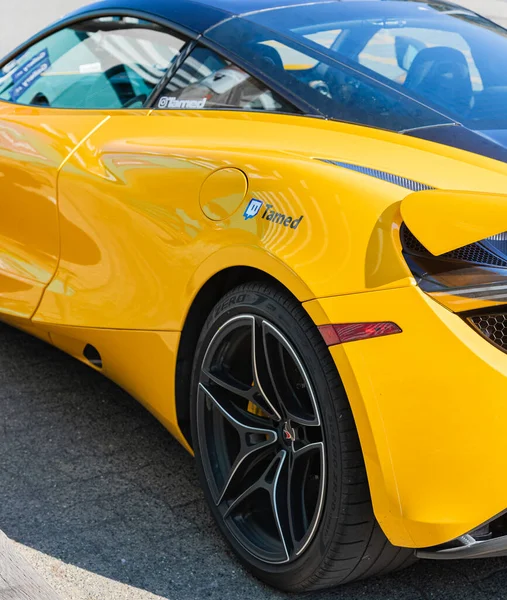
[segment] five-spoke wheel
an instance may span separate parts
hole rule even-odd
[[[326,478],[325,449],[320,417],[311,383],[303,365],[294,348],[281,331],[266,319],[254,315],[244,314],[232,318],[222,325],[210,341],[201,367],[198,397],[198,431],[200,447],[205,449],[203,464],[215,502],[232,534],[251,554],[264,561],[274,563],[288,562],[298,557],[311,540],[318,524],[323,501]]]

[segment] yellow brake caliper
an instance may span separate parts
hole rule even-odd
[[[261,408],[250,401],[248,404],[247,408],[247,412],[262,417],[267,418],[268,416]],[[254,386],[254,382],[252,382],[251,386],[253,387]]]

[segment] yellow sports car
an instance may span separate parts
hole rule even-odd
[[[440,559],[507,555],[507,35],[507,31],[465,9],[441,1],[168,0],[109,0],[78,10],[22,45],[0,64],[0,319],[54,344],[112,379],[141,401],[196,458],[204,492],[219,527],[239,557],[260,579],[287,591],[316,589],[398,569],[418,557]]]

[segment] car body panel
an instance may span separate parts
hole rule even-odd
[[[106,12],[112,14],[120,10],[128,10],[139,13],[147,12],[152,16],[168,20],[189,30],[201,34],[221,22],[236,15],[288,5],[304,4],[306,0],[242,0],[241,4],[234,0],[222,0],[218,2],[207,0],[199,0],[195,1],[189,0],[150,0],[148,12],[145,0],[104,0],[86,5],[69,14],[67,18],[86,16],[91,13]]]
[[[179,332],[159,332],[130,329],[121,330],[65,327],[46,324],[42,327],[38,324],[8,315],[1,315],[1,320],[53,345],[101,373],[119,385],[145,406],[189,452],[193,451],[178,426],[175,403],[171,395],[174,386],[176,359],[180,336]],[[86,360],[83,353],[88,343],[100,349],[103,364],[103,368],[96,367]]]
[[[134,14],[148,14],[153,18],[163,19],[197,34],[201,34],[211,27],[231,16],[231,12],[211,5],[185,0],[150,0],[148,9],[144,0],[107,0],[86,5],[67,15],[66,19],[73,19],[99,13],[118,14],[123,11],[128,11]]]
[[[403,200],[400,207],[402,218],[416,238],[431,252],[435,255],[439,255],[501,233],[507,230],[507,194],[488,194],[484,193],[442,190],[426,190],[412,193]]]
[[[210,277],[226,267],[239,265],[238,256],[244,256],[244,263],[279,277],[300,300],[409,285],[413,279],[396,246],[384,243],[383,217],[391,238],[390,220],[408,191],[402,187],[314,159],[331,158],[384,170],[397,171],[418,181],[431,172],[430,186],[446,187],[459,181],[463,189],[496,190],[506,182],[507,166],[463,151],[382,131],[308,118],[227,112],[154,111],[150,117],[113,116],[67,161],[59,176],[60,209],[65,220],[62,224],[62,254],[57,274],[46,291],[34,320],[65,325],[122,328],[181,331],[192,298]],[[200,206],[200,191],[209,174],[224,167],[236,167],[248,178],[248,192],[241,206],[228,218],[218,221],[207,218]],[[262,218],[268,204],[281,214],[302,219],[296,230]],[[244,211],[252,197],[262,200],[264,208],[255,218],[245,220]],[[93,302],[99,292],[102,299],[100,306]],[[392,248],[379,256],[379,247]],[[79,243],[75,233],[76,228],[81,232]],[[364,198],[359,205],[358,189]],[[331,269],[328,256],[334,257]]]
[[[34,312],[45,288],[55,273],[59,256],[59,217],[57,203],[57,177],[60,166],[86,135],[104,119],[104,114],[84,115],[75,111],[58,111],[33,107],[23,107],[0,102],[0,171],[2,175],[0,182],[2,201],[2,217],[0,221],[0,311],[29,318]]]
[[[279,125],[273,116],[205,113],[200,120],[183,113],[167,118],[165,112],[161,117],[137,118],[113,116],[69,160],[59,174],[60,209],[66,221],[62,228],[62,252],[59,268],[39,307],[34,320],[77,326],[125,328],[134,324],[141,329],[181,330],[192,298],[210,276],[227,266],[238,266],[238,256],[243,256],[245,265],[276,273],[301,300],[337,292],[335,272],[328,270],[327,252],[341,258],[334,267],[357,273],[355,282],[348,274],[342,278],[345,291],[360,291],[369,287],[401,285],[411,276],[400,257],[395,265],[386,260],[386,273],[381,277],[373,265],[371,274],[357,267],[365,258],[366,241],[384,208],[393,203],[388,184],[383,193],[372,192],[378,183],[365,177],[364,187],[371,190],[371,205],[351,218],[369,222],[362,237],[350,235],[359,225],[347,221],[345,208],[336,212],[335,220],[324,217],[326,206],[355,202],[346,177],[340,177],[340,170],[298,153],[295,138],[305,133],[301,127],[293,128],[294,117],[283,117],[288,125]],[[218,221],[208,218],[200,207],[201,190],[209,175],[225,167],[234,167],[246,175],[249,190],[241,206],[229,217]],[[308,143],[332,146],[335,142],[323,133],[320,121],[308,120]],[[269,205],[300,222],[296,229],[261,218]],[[245,220],[244,211],[252,197],[263,201],[263,210],[254,218]],[[255,150],[255,136],[271,139],[262,152]],[[293,150],[280,149],[279,138],[290,136]],[[73,230],[77,227],[88,241],[86,245],[77,239]],[[100,306],[93,301],[98,292],[102,298]],[[307,170],[304,178],[300,176],[303,164]],[[312,288],[301,283],[312,279]]]
[[[501,474],[507,469],[506,405],[507,357],[474,331],[464,320],[439,305],[415,287],[316,300],[305,305],[318,324],[344,322],[392,320],[403,330],[402,334],[349,343],[330,348],[344,382],[358,428],[368,473],[376,516],[391,541],[396,545],[419,547],[438,545],[466,533],[505,510],[507,491],[507,482]],[[450,377],[449,373],[459,373],[459,377]],[[315,302],[319,307],[307,307]],[[327,318],[320,322],[324,312]]]

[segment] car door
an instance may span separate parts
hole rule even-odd
[[[0,80],[0,312],[21,317],[31,317],[40,301],[44,290],[55,274],[59,259],[60,229],[65,218],[58,210],[57,178],[61,167],[76,148],[114,114],[127,115],[131,118],[146,118],[149,112],[143,109],[144,104],[186,42],[184,38],[172,34],[156,24],[132,17],[106,16],[61,26],[25,50],[2,68]],[[77,246],[86,246],[86,240],[80,240],[79,231],[75,231]]]

